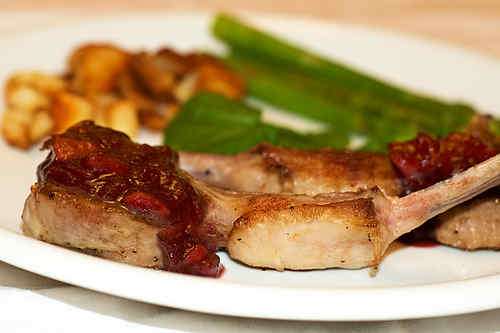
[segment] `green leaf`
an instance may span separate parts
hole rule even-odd
[[[332,131],[320,134],[308,135],[297,133],[289,129],[262,123],[261,118],[261,111],[240,102],[233,101],[212,93],[200,93],[186,102],[177,116],[164,131],[164,143],[177,150],[206,152],[213,153],[232,154],[247,150],[261,142],[267,142],[275,145],[288,147],[310,149],[328,146],[343,148],[348,142],[345,136],[336,134]]]

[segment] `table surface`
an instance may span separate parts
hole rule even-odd
[[[430,332],[500,332],[500,310],[457,316],[430,319],[384,322],[348,323],[320,323],[246,319],[195,313],[150,305],[94,292],[41,277],[0,262],[0,294],[2,298],[0,305],[0,327],[16,327],[18,332],[82,332],[92,330],[94,324],[116,331],[119,327],[121,332],[136,331],[139,327],[142,332],[157,332],[160,328],[186,332],[310,332]],[[301,1],[274,1],[271,7],[267,1],[250,1],[232,0],[232,4],[240,10],[265,10],[269,12],[303,13],[323,18],[331,18],[339,21],[388,28],[436,38],[495,55],[500,57],[500,43],[492,43],[500,40],[500,1],[452,1],[432,1],[409,1],[378,1],[378,5],[367,5],[360,1],[330,1],[322,11],[319,0],[309,0],[307,9]],[[97,16],[114,14],[118,1],[112,0],[100,5],[97,1],[84,1],[88,5],[79,12],[62,8],[64,1],[46,1],[34,4],[21,0],[0,5],[0,29],[0,37],[14,33],[33,30],[53,25]],[[131,7],[148,11],[155,8],[195,9],[204,8],[228,8],[224,1],[185,1],[182,6],[172,1],[159,1],[141,0],[144,5]],[[67,320],[79,323],[76,328],[67,326]],[[27,322],[25,312],[32,311]],[[66,321],[61,320],[61,312],[66,317]],[[85,3],[78,0],[73,3]]]
[[[109,0],[105,1],[97,0],[47,0],[41,1],[17,0],[15,1],[1,1],[0,11],[27,11],[38,12],[52,10],[77,11],[79,16],[94,16],[120,12],[171,10],[238,10],[293,14],[365,25],[393,30],[445,41],[484,53],[500,57],[500,0],[378,0],[374,1],[358,0],[310,0],[306,1],[294,0],[182,0],[147,0],[135,1]]]

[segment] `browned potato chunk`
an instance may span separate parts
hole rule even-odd
[[[163,101],[172,99],[173,90],[178,80],[192,69],[193,66],[187,57],[170,49],[165,48],[155,53],[151,53],[141,52],[133,56],[130,65],[131,72],[141,87],[154,98]]]
[[[181,102],[185,102],[186,101],[196,92],[198,79],[198,75],[195,73],[191,73],[189,74],[184,76],[183,78],[175,88],[173,94],[174,92],[175,97]]]
[[[139,119],[137,110],[134,104],[127,100],[123,100],[115,103],[111,105],[107,111],[107,126],[113,129],[123,132],[132,138],[135,138],[137,135],[139,127]]]
[[[146,127],[152,130],[161,131],[172,120],[179,110],[178,104],[165,104],[163,105],[158,105],[154,111],[148,111],[144,110],[139,114],[141,123]]]
[[[45,137],[51,133],[54,125],[53,121],[50,115],[49,111],[44,110],[38,112],[33,116],[30,124],[29,133],[30,139],[33,143],[37,142]]]
[[[50,133],[53,127],[53,123],[49,113],[51,107],[53,95],[65,89],[65,84],[63,80],[57,76],[35,71],[15,72],[8,80],[5,87],[5,98],[7,106],[7,111],[3,114],[2,129],[2,134],[8,143],[22,149],[26,149]]]
[[[28,149],[32,144],[30,137],[30,123],[32,120],[32,113],[28,111],[24,110],[7,109],[3,114],[2,119],[2,134],[4,138],[9,144],[17,147],[23,149]]]
[[[52,95],[65,88],[65,84],[63,80],[57,76],[35,71],[21,71],[13,74],[8,80],[5,87],[5,97],[8,108],[14,109],[33,110],[42,108],[47,109],[50,105]]]
[[[198,91],[205,90],[222,94],[230,98],[239,98],[243,96],[245,88],[243,81],[216,58],[202,53],[182,54],[167,48],[154,52],[141,52],[133,54],[109,44],[85,44],[74,50],[68,60],[68,71],[64,76],[52,75],[37,71],[23,71],[15,73],[8,80],[5,89],[5,100],[8,108],[3,117],[1,131],[7,142],[21,148],[27,148],[49,134],[62,132],[77,122],[88,119],[93,120],[100,125],[110,127],[124,132],[134,138],[137,134],[140,124],[152,130],[162,130],[174,117],[180,109],[180,105]]]
[[[157,55],[143,52],[133,55],[130,68],[133,75],[144,89],[155,98],[169,98],[175,83],[176,77],[175,73],[170,70],[169,62]]]
[[[39,71],[19,71],[11,75],[7,82],[6,87],[6,95],[11,90],[16,88],[20,86],[25,86],[30,87],[41,93],[49,95],[65,89],[66,85],[63,79],[56,75],[49,74]]]
[[[32,112],[25,110],[8,109],[8,110],[4,112],[2,122],[2,134],[7,142],[12,145],[22,149],[28,149],[32,144],[37,142],[47,135],[51,133],[53,125],[52,119],[47,111],[41,110],[43,111]]]
[[[129,60],[129,54],[124,50],[108,44],[89,44],[81,47],[72,53],[69,59],[69,63],[71,82],[71,88],[77,93],[90,96],[96,94],[108,92],[112,91],[115,87],[118,75],[126,68]]]
[[[80,96],[66,92],[56,94],[54,98],[51,110],[51,114],[54,124],[54,132],[59,133],[64,131],[74,124],[80,121],[89,119],[93,120],[94,118],[93,108],[90,102]]]
[[[9,107],[15,109],[30,110],[30,111],[42,108],[46,109],[50,107],[50,97],[31,87],[27,86],[17,86],[6,91],[6,102]]]
[[[113,104],[119,100],[117,96],[109,94],[101,94],[88,99],[91,104],[92,104],[94,112],[94,120],[97,125],[106,127],[108,124],[108,111]]]
[[[198,74],[197,90],[204,90],[221,94],[229,98],[237,99],[243,97],[245,93],[245,88],[243,80],[238,76],[223,66],[216,63],[207,62],[199,67],[197,72]]]
[[[121,76],[120,81],[120,90],[125,98],[133,102],[138,111],[140,124],[152,130],[162,130],[179,110],[177,103],[173,102],[169,103],[165,103],[154,99],[146,94],[138,88],[136,83],[130,74],[127,73]]]

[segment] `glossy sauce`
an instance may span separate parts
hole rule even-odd
[[[442,139],[435,139],[428,135],[420,133],[414,140],[403,142],[394,142],[389,145],[389,156],[398,173],[402,176],[406,191],[408,193],[422,189],[447,178],[472,166],[486,160],[491,157],[495,156],[498,152],[484,143],[479,139],[473,136],[463,133],[453,133]]]
[[[200,228],[203,217],[203,202],[196,191],[177,168],[178,154],[165,146],[155,147],[133,143],[125,134],[95,125],[88,120],[74,126],[63,134],[55,135],[45,143],[44,148],[51,150],[48,157],[39,167],[37,173],[39,183],[51,182],[68,187],[104,201],[117,204],[150,223],[161,228],[157,236],[164,258],[163,269],[176,272],[215,277],[221,274],[222,268],[214,245],[203,236],[206,232]]]

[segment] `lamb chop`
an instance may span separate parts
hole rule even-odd
[[[439,142],[422,134],[416,139],[405,143],[392,145],[392,163],[388,155],[371,153],[338,151],[327,149],[308,151],[278,147],[267,144],[261,144],[248,152],[232,155],[223,155],[188,152],[180,152],[180,167],[198,179],[230,190],[275,193],[289,193],[313,195],[320,193],[354,191],[364,190],[378,186],[387,194],[397,196],[426,186],[450,175],[440,175],[436,168],[432,170],[419,168],[415,164],[430,166],[428,150]],[[427,223],[414,234],[405,239],[434,239],[443,244],[469,250],[481,248],[500,248],[500,204],[500,191],[492,190],[435,218],[437,223]],[[474,164],[495,154],[494,150],[473,137],[454,134],[445,139],[444,150],[450,155],[450,150],[455,150],[454,161],[461,160],[455,155],[462,155],[462,159]],[[414,157],[419,152],[422,158],[428,158],[424,161],[416,161]],[[464,170],[467,165],[463,165],[458,167]],[[399,166],[402,174],[394,166]],[[470,147],[464,153],[464,147]],[[448,167],[448,174],[453,171]],[[407,149],[410,153],[405,155]]]
[[[221,191],[194,180],[187,174],[177,168],[178,155],[167,147],[153,147],[134,143],[122,133],[97,126],[88,121],[79,123],[62,134],[53,136],[43,147],[51,152],[38,168],[37,174],[38,180],[32,188],[23,212],[23,233],[48,242],[82,250],[103,257],[144,267],[161,268],[186,273],[214,276],[219,275],[221,267],[214,251],[226,246],[232,222],[245,212],[260,207],[280,207],[294,204],[327,202],[304,196],[247,195]]]
[[[310,151],[279,147],[268,144],[260,144],[250,151],[234,155],[223,155],[185,152],[180,152],[180,167],[198,179],[217,186],[238,191],[274,193],[291,193],[313,195],[332,192],[353,192],[370,189],[377,186],[389,195],[399,195],[403,193],[403,186],[388,158],[384,154],[344,151],[336,151],[331,149],[309,150]]]
[[[38,167],[38,179],[27,200],[23,214],[23,230],[27,235],[59,245],[80,249],[99,256],[131,264],[199,275],[218,276],[222,269],[215,251],[225,247],[232,258],[252,266],[282,269],[358,268],[377,265],[391,241],[420,225],[430,218],[500,183],[500,155],[496,156],[449,179],[401,198],[387,195],[377,187],[356,192],[309,195],[246,193],[226,191],[194,179],[178,168],[178,155],[169,148],[135,144],[124,134],[97,126],[88,121],[79,123],[63,134],[53,136],[44,146],[50,149],[49,157]]]
[[[500,249],[500,189],[498,187],[487,191],[478,196],[439,215],[425,224],[402,237],[402,241],[410,244],[414,243],[419,244],[422,240],[424,243],[429,240],[433,240],[445,245],[466,250],[489,249]]]

